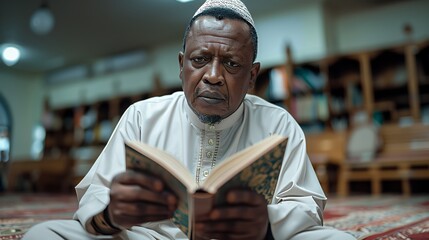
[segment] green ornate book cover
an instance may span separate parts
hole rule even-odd
[[[216,194],[214,204],[217,205],[221,205],[225,198],[226,192],[232,188],[249,188],[252,190],[265,197],[267,204],[271,203],[276,187],[284,156],[285,149],[287,144],[287,138],[285,140],[263,155],[258,159],[242,170],[231,179],[229,180],[218,189]]]

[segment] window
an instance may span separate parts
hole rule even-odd
[[[10,144],[12,124],[10,111],[6,102],[0,93],[0,193],[4,191],[4,181],[6,170],[6,166],[10,158]]]
[[[11,117],[9,109],[7,104],[4,98],[0,95],[0,164],[4,165],[3,164],[9,161],[10,152],[11,124]]]

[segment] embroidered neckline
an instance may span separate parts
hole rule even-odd
[[[199,185],[201,182],[201,171],[203,159],[203,155],[204,149],[203,150],[204,142],[205,138],[206,140],[206,130],[201,130],[200,144],[199,155],[196,168],[195,180]],[[218,131],[214,131],[215,135],[215,138],[214,149],[212,153],[210,171],[216,166],[216,162],[218,154],[220,138],[220,132]]]

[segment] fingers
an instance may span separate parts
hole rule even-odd
[[[117,175],[112,181],[110,193],[109,214],[111,220],[115,224],[126,228],[146,222],[164,220],[172,217],[177,207],[177,198],[172,192],[168,190],[160,179],[149,174],[135,171],[127,171]]]
[[[110,193],[111,197],[111,200],[125,202],[130,202],[141,201],[148,202],[156,204],[169,205],[175,202],[175,197],[171,192],[165,191],[160,192],[154,191],[150,189],[145,189],[138,185],[123,185],[117,184],[112,186]]]
[[[162,181],[158,178],[146,173],[131,171],[127,171],[123,173],[118,175],[113,179],[111,187],[110,195],[113,200],[129,202],[140,201],[151,202],[151,203],[168,205],[173,210],[175,209],[177,202],[177,198],[172,192],[168,191]]]
[[[253,221],[260,218],[260,216],[264,216],[268,215],[267,208],[267,203],[264,197],[250,190],[244,189],[235,189],[228,192],[226,196],[226,205],[222,206],[218,206],[211,211],[209,215],[198,216],[198,221],[217,221],[221,220],[228,221],[236,220],[245,221]]]
[[[195,229],[199,240],[200,239],[262,239],[265,237],[268,227],[268,216],[267,203],[264,197],[252,191],[248,190],[237,189],[229,192],[226,197],[226,204],[222,206],[217,206],[208,215],[196,217]]]
[[[226,197],[226,198],[227,203],[234,205],[248,205],[252,206],[267,205],[267,203],[264,197],[260,195],[253,191],[245,189],[234,189],[229,191]]]
[[[140,201],[143,202],[163,205],[167,205],[173,210],[175,209],[177,202],[177,198],[172,192],[167,189],[162,181],[158,178],[146,173],[129,170],[114,177],[111,184],[110,195],[111,201],[130,202],[136,202]]]
[[[120,174],[116,175],[112,181],[112,184],[117,183],[125,185],[138,185],[142,187],[143,188],[150,189],[154,191],[159,192],[163,190],[164,186],[163,182],[158,178],[149,174],[141,172],[139,172],[131,170],[127,170],[127,171]]]
[[[208,223],[196,223],[195,226],[195,230],[204,232],[209,233],[224,233],[233,234],[231,233],[238,234],[244,234],[249,232],[250,228],[254,227],[254,224],[251,222],[246,222],[226,221],[228,222],[223,221],[219,222],[215,221]]]
[[[122,226],[126,228],[146,222],[164,220],[172,217],[174,212],[169,210],[166,206],[161,205],[149,204],[143,202],[137,203],[118,202],[113,205],[109,206],[111,219],[114,219],[115,224]]]

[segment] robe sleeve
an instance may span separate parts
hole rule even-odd
[[[110,184],[114,176],[119,173],[125,171],[125,149],[124,144],[125,140],[135,140],[139,139],[139,123],[140,113],[133,104],[125,111],[114,130],[108,142],[101,153],[96,160],[89,171],[82,180],[75,188],[79,203],[79,207],[74,216],[85,228],[93,216],[104,210],[109,203]]]
[[[268,211],[272,234],[275,239],[289,239],[298,233],[314,227],[323,225],[323,210],[327,200],[310,161],[306,151],[306,143],[304,134],[301,129],[295,121],[290,119],[285,127],[284,132],[289,138],[288,144],[286,148],[283,164],[272,204],[268,205]]]

